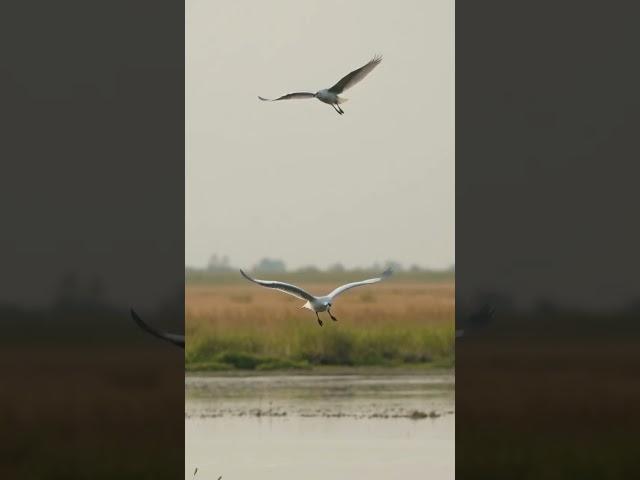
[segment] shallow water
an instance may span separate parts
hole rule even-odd
[[[199,469],[198,478],[217,479],[221,474],[224,479],[376,479],[409,478],[454,479],[454,377],[449,374],[421,374],[414,375],[271,375],[240,377],[189,376],[186,380],[186,400],[185,423],[186,445],[185,478],[191,478],[195,467]]]

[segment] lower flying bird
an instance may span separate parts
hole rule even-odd
[[[340,105],[348,100],[338,95],[344,91],[358,83],[368,75],[382,60],[382,56],[376,56],[366,64],[345,76],[333,86],[327,89],[320,90],[315,93],[307,92],[300,92],[290,93],[274,99],[269,99],[259,96],[258,98],[263,101],[276,101],[290,99],[297,99],[316,98],[322,102],[331,105],[338,114],[345,114]]]
[[[316,315],[319,326],[324,324],[317,313],[327,311],[333,321],[338,321],[331,312],[332,303],[335,298],[342,293],[352,288],[360,286],[379,282],[387,278],[392,274],[392,270],[388,267],[379,277],[346,284],[337,288],[325,296],[316,297],[296,286],[282,282],[261,280],[255,279],[249,276],[242,270],[240,270],[241,274],[247,279],[262,286],[279,290],[302,300],[306,300],[306,302],[301,308],[305,308],[313,311]]]
[[[132,309],[130,309],[131,315],[136,324],[142,329],[148,333],[161,339],[167,341],[184,349],[185,347],[185,340],[183,335],[172,334],[163,332],[159,332],[148,325],[144,322],[142,320],[135,311]]]

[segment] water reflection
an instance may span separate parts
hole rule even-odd
[[[378,375],[292,376],[212,377],[189,376],[186,380],[186,409],[185,413],[186,453],[185,478],[189,478],[197,466],[200,478],[249,479],[287,479],[366,478],[370,479],[411,478],[454,479],[454,379],[452,374],[421,375]]]

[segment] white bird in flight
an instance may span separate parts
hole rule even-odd
[[[332,303],[335,298],[342,293],[352,288],[360,286],[379,282],[389,277],[392,273],[391,268],[387,268],[379,277],[346,284],[335,289],[327,295],[318,297],[312,295],[299,287],[286,283],[275,281],[260,280],[249,277],[241,268],[240,273],[247,279],[262,286],[279,290],[302,300],[306,300],[306,302],[301,308],[305,308],[313,311],[316,315],[319,326],[324,324],[317,313],[327,311],[333,321],[338,321],[331,312]]]
[[[263,101],[276,101],[290,99],[295,99],[316,98],[322,102],[331,105],[340,115],[345,114],[340,105],[348,100],[338,95],[344,91],[352,87],[366,77],[382,60],[382,56],[376,56],[363,66],[345,76],[331,88],[319,90],[315,93],[305,92],[300,92],[290,93],[274,99],[269,99],[259,96],[257,97]]]

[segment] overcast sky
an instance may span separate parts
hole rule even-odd
[[[229,255],[233,265],[250,267],[263,257],[281,258],[292,268],[312,264],[323,267],[338,261],[349,267],[369,265],[389,259],[438,269],[455,263],[454,168],[454,3],[448,0],[405,0],[393,2],[276,0],[267,2],[190,0],[186,1],[186,265],[204,266],[212,253]],[[346,92],[345,115],[339,116],[332,108],[313,99],[272,103],[259,102],[257,95],[272,97],[294,91],[313,91],[329,87],[352,70],[363,65],[377,52],[385,59],[365,80]]]

